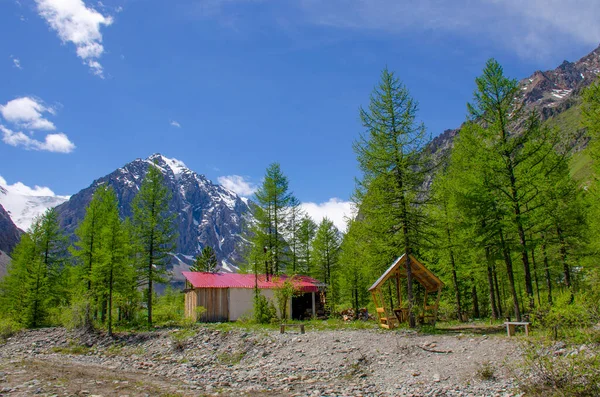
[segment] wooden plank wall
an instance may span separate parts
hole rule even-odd
[[[229,290],[225,288],[202,288],[198,289],[194,289],[197,295],[196,306],[203,306],[207,311],[201,316],[200,321],[203,322],[225,322],[229,321],[229,303],[228,294]]]
[[[185,316],[188,318],[192,318],[196,321],[196,306],[197,302],[196,291],[194,290],[188,290],[185,294]]]

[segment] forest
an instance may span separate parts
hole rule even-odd
[[[540,326],[568,332],[570,325],[587,326],[598,322],[600,235],[600,186],[597,179],[600,148],[600,81],[590,86],[582,94],[581,116],[576,129],[586,132],[584,137],[574,137],[558,126],[542,120],[541,115],[525,106],[517,81],[505,76],[501,65],[491,58],[476,81],[476,90],[467,106],[468,116],[447,154],[433,152],[426,126],[418,121],[418,104],[394,72],[384,69],[366,107],[359,108],[362,131],[353,144],[359,170],[352,199],[356,209],[343,234],[327,217],[317,224],[303,210],[278,162],[270,165],[253,200],[255,222],[246,225],[246,244],[238,248],[244,255],[241,271],[270,274],[307,274],[327,284],[327,305],[332,317],[346,308],[374,310],[368,288],[399,255],[414,255],[445,282],[439,318],[447,321],[489,318],[536,321]],[[0,319],[17,327],[33,328],[51,325],[102,327],[111,335],[114,325],[148,325],[181,319],[182,295],[169,289],[159,297],[155,287],[169,282],[168,266],[176,237],[167,206],[169,195],[158,169],[151,167],[133,204],[133,217],[120,219],[116,196],[110,187],[98,188],[71,243],[59,228],[56,211],[51,209],[35,221],[13,252],[8,274],[0,283]],[[424,292],[408,271],[406,283],[402,290],[410,312],[409,326],[416,326],[416,303]],[[213,271],[217,264],[214,248],[205,246],[192,270]],[[574,177],[573,164],[587,158],[585,177]],[[390,288],[385,299],[396,297]]]

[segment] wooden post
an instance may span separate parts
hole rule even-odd
[[[424,299],[423,309],[422,314],[423,321],[424,323],[425,319],[427,304],[428,292],[429,291],[425,290]]]
[[[397,300],[398,304],[398,308],[401,308],[402,306],[402,302],[400,290],[400,281],[399,272],[396,272],[396,278],[395,276],[396,284]]]
[[[438,314],[439,303],[441,294],[441,289],[442,289],[441,285],[439,286],[438,287],[436,301],[434,311],[434,323],[437,322]]]
[[[312,317],[315,318],[316,318],[316,301],[315,292],[312,292]]]

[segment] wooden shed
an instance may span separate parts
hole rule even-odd
[[[404,306],[402,300],[402,280],[406,278],[406,257],[405,254],[395,260],[392,264],[369,289],[372,295],[379,321],[381,327],[390,329],[394,327],[398,324],[408,320],[408,306]],[[419,283],[425,289],[423,304],[420,311],[419,318],[422,322],[431,321],[436,322],[440,296],[444,283],[420,262],[410,255],[410,263],[413,280]],[[385,302],[383,290],[382,289],[387,281],[395,283],[396,300],[397,304],[394,308]],[[427,302],[435,293],[435,303],[431,305]]]
[[[268,278],[264,275],[228,273],[182,272],[186,279],[185,294],[185,313],[186,317],[205,322],[219,322],[234,321],[243,316],[250,316],[253,308],[254,288],[258,287],[261,294],[270,300],[274,300],[274,290],[289,278],[284,275]],[[288,312],[294,319],[308,311],[314,316],[320,304],[318,293],[323,285],[318,281],[306,276],[294,276],[290,278],[298,294],[289,301]],[[198,319],[197,310],[200,305],[207,310]]]

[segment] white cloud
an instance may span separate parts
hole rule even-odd
[[[545,58],[561,50],[570,50],[575,45],[597,45],[600,41],[600,1],[596,0],[487,0],[483,1],[463,0],[448,1],[440,0],[401,1],[395,0],[301,0],[297,2],[288,2],[286,7],[276,0],[255,1],[249,0],[209,0],[202,2],[201,13],[204,17],[223,18],[237,4],[256,4],[263,8],[268,3],[275,24],[281,17],[296,24],[316,25],[348,30],[379,32],[387,35],[400,36],[406,32],[425,32],[428,36],[433,32],[450,33],[487,46],[499,45],[525,58]]]
[[[182,128],[181,127],[180,123],[174,120],[173,119],[170,123],[170,125],[178,128]]]
[[[52,122],[43,117],[43,113],[55,114],[55,110],[50,107],[45,106],[40,100],[30,97],[22,97],[10,101],[4,105],[0,105],[0,112],[4,118],[4,119],[21,127],[33,130],[55,130],[56,128]]]
[[[332,221],[339,230],[344,232],[346,229],[346,218],[354,216],[355,210],[354,204],[349,201],[343,201],[337,198],[331,198],[326,202],[320,203],[306,202],[301,204],[302,209],[317,223],[320,223],[325,216]]]
[[[256,185],[250,182],[245,180],[243,176],[235,175],[230,175],[228,176],[224,176],[218,177],[219,184],[241,196],[247,197],[253,194],[257,189]]]
[[[36,0],[39,15],[45,19],[52,29],[56,31],[59,37],[64,42],[70,42],[75,45],[77,54],[90,69],[93,74],[103,78],[103,70],[102,66],[98,61],[104,51],[102,34],[100,30],[103,25],[107,26],[111,25],[113,21],[112,17],[103,15],[91,7],[87,7],[82,0]]]
[[[35,197],[42,196],[47,197],[45,196],[57,197],[67,199],[70,197],[68,196],[64,196],[56,195],[50,188],[36,185],[33,188],[24,184],[19,182],[9,185],[5,179],[0,175],[0,185],[4,188],[10,193],[17,194],[23,196]]]
[[[533,58],[550,55],[559,45],[572,47],[573,42],[588,45],[597,45],[600,41],[600,26],[597,22],[600,17],[600,3],[596,0],[531,0],[524,2],[520,0],[492,0],[477,2],[469,0],[446,1],[436,0],[422,0],[418,2],[401,2],[394,0],[332,0],[325,2],[318,0],[303,0],[302,7],[311,23],[344,28],[355,28],[398,33],[411,29],[446,31],[478,40],[494,41],[525,57]]]
[[[21,64],[19,59],[11,55],[10,58],[11,58],[13,62],[13,66],[16,68],[21,70],[22,68]]]
[[[19,131],[13,131],[6,127],[0,124],[0,130],[3,134],[2,141],[9,145],[17,147],[23,147],[28,150],[46,151],[60,153],[71,153],[76,147],[64,133],[55,133],[46,135],[44,141],[37,140]]]

